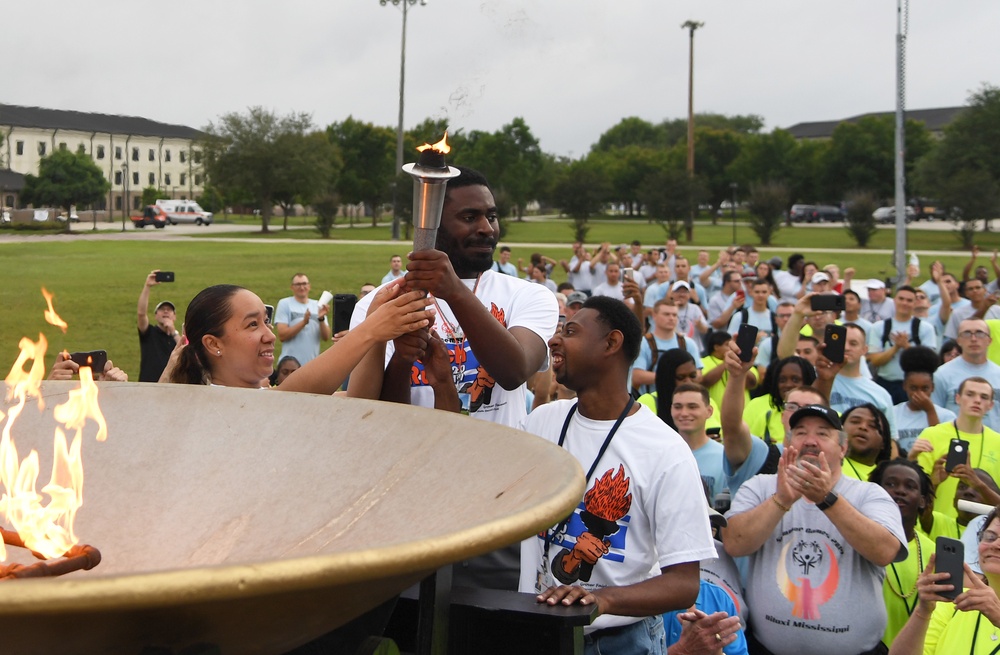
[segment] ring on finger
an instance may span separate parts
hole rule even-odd
[[[717,634],[716,632],[715,637],[718,642],[722,642],[722,638],[718,632]]]

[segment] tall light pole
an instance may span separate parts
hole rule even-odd
[[[899,286],[906,278],[906,262],[905,251],[907,243],[905,180],[905,126],[904,122],[905,102],[905,49],[908,26],[908,0],[897,0],[897,31],[896,40],[897,48],[896,57],[897,71],[895,126],[895,221],[896,227],[894,261],[896,272],[895,284]]]
[[[122,219],[122,232],[124,232],[126,228],[126,213],[128,210],[128,164],[123,162],[121,166],[123,186]]]
[[[393,207],[392,240],[400,240],[400,226],[399,215],[397,211],[397,196],[398,192],[396,179],[400,174],[403,163],[404,102],[405,72],[406,30],[408,7],[415,4],[426,5],[428,0],[380,0],[380,5],[384,6],[391,2],[392,5],[402,7],[402,26],[399,94],[399,107],[397,131],[397,140],[396,159],[393,180]]]
[[[688,20],[681,25],[682,29],[689,29],[689,83],[688,104],[687,169],[690,181],[693,182],[694,172],[694,124],[693,101],[693,76],[694,42],[695,31],[704,26],[704,22],[699,22]],[[694,203],[692,202],[685,228],[687,241],[691,242],[693,238],[693,225]],[[693,194],[693,185],[690,185],[691,192]]]

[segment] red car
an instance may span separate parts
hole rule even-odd
[[[154,205],[147,205],[141,215],[132,215],[131,219],[135,228],[142,228],[151,225],[158,229],[164,228],[169,222],[166,214],[161,208]]]

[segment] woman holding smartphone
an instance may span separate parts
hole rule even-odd
[[[1000,517],[995,507],[988,516],[983,530],[979,533],[978,550],[980,567],[985,575],[985,582],[963,561],[964,580],[951,580],[948,572],[936,572],[936,562],[941,556],[940,552],[932,556],[917,581],[918,602],[905,625],[898,634],[889,651],[890,655],[940,654],[953,653],[991,654],[1000,652],[1000,599],[995,591],[1000,583]],[[942,596],[956,589],[961,592],[953,600]]]
[[[273,365],[275,336],[266,318],[264,302],[250,290],[234,285],[216,285],[203,290],[189,303],[184,322],[185,338],[172,355],[168,369],[170,382],[249,388],[267,388]],[[403,292],[399,283],[383,288],[372,304],[366,320],[318,357],[289,375],[274,389],[324,394],[333,394],[372,347],[429,325],[433,317],[433,308],[426,308],[425,291]]]

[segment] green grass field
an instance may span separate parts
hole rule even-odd
[[[17,358],[19,338],[44,332],[50,344],[47,365],[51,365],[57,351],[107,349],[110,357],[134,379],[138,376],[139,350],[135,327],[136,301],[147,273],[154,268],[176,271],[177,283],[154,288],[149,309],[165,298],[177,304],[180,322],[189,299],[206,286],[224,282],[247,286],[270,305],[290,294],[289,281],[294,272],[306,272],[312,280],[314,298],[325,288],[333,292],[357,292],[363,282],[378,283],[388,268],[389,256],[408,252],[407,243],[389,243],[387,228],[338,229],[330,242],[313,237],[313,230],[275,231],[274,237],[302,236],[300,242],[280,243],[259,236],[254,243],[212,242],[204,238],[169,241],[38,241],[0,244],[0,257],[5,275],[0,323],[0,363],[5,373]],[[528,258],[534,250],[557,259],[570,257],[566,246],[520,247],[516,243],[568,243],[573,236],[567,221],[512,223],[506,240],[514,249],[514,258]],[[587,241],[628,242],[635,237],[652,246],[664,242],[661,227],[642,222],[607,221],[594,223]],[[852,248],[852,243],[843,229],[788,229],[779,233],[774,247],[813,248]],[[857,250],[849,253],[819,253],[807,256],[822,265],[833,262],[857,268],[859,278],[891,274],[890,256]],[[910,247],[920,250],[956,249],[957,242],[949,233],[911,230]],[[731,225],[697,225],[696,236],[698,245],[713,249],[731,243]],[[45,305],[39,289],[43,286],[55,294],[55,310],[70,324],[66,335],[43,321]],[[976,240],[984,251],[1000,245],[1000,233],[983,234]],[[882,229],[872,247],[893,248],[893,231]],[[948,269],[959,273],[967,257],[942,257]],[[341,242],[347,239],[385,239],[385,245],[360,245]],[[753,241],[745,227],[738,232],[737,241]],[[680,250],[693,258],[698,248],[681,244]],[[566,278],[559,268],[553,278],[558,282]],[[776,253],[761,247],[764,259]],[[202,237],[212,236],[207,227]]]

